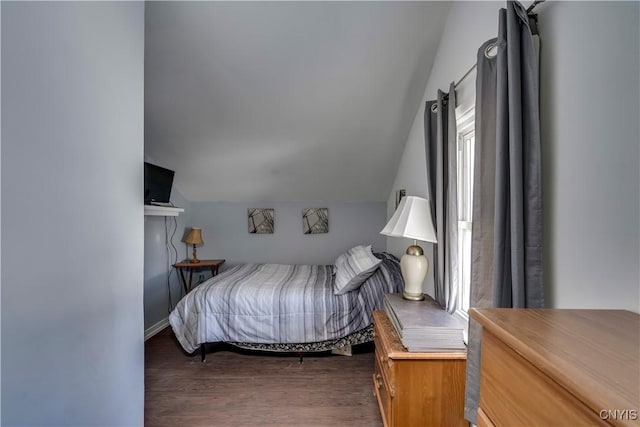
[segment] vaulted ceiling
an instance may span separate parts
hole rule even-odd
[[[449,6],[446,2],[146,2],[145,91],[145,159],[176,171],[174,186],[190,201],[386,201],[412,121],[419,107]]]

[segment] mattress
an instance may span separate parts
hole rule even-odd
[[[335,295],[333,287],[333,266],[312,265],[258,264],[245,264],[233,267],[206,281],[184,297],[170,314],[169,320],[175,334],[183,348],[190,353],[196,350],[201,343],[216,342],[232,342],[258,344],[291,344],[314,343],[340,339],[369,327],[372,323],[372,311],[383,307],[384,294],[402,292],[403,284],[397,258],[383,252],[375,255],[384,260],[378,269],[357,289],[342,295]]]

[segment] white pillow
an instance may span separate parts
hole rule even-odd
[[[364,246],[360,245],[351,249],[337,258],[335,262],[335,271],[334,294],[341,295],[358,288],[368,278],[372,275],[379,266],[382,260],[374,256],[371,250],[371,246]]]

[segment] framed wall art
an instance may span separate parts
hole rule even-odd
[[[303,234],[321,234],[329,232],[328,211],[328,208],[306,208],[302,210],[303,230]]]
[[[248,230],[250,234],[274,234],[274,209],[270,208],[248,208]]]

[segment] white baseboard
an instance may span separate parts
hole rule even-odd
[[[145,341],[152,337],[163,330],[167,327],[169,326],[169,321],[168,317],[164,319],[163,319],[145,330],[144,335],[144,341]]]

